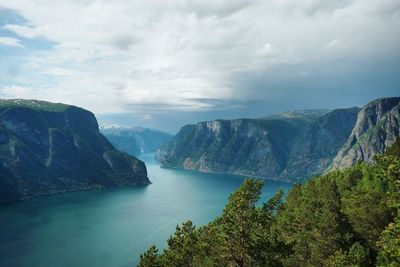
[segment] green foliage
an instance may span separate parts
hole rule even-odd
[[[152,245],[146,252],[140,255],[140,262],[138,266],[139,267],[160,267],[162,266],[158,255],[158,251],[155,246],[156,245]]]
[[[387,194],[388,199],[387,204],[390,209],[391,209],[394,220],[390,222],[381,234],[381,238],[377,243],[378,247],[380,248],[377,261],[379,266],[388,266],[392,267],[396,266],[400,266],[400,139],[399,137],[392,146],[386,150],[384,157],[377,157],[377,161],[384,166],[383,171],[383,175],[389,177],[390,184]]]
[[[279,247],[283,245],[277,241],[276,235],[270,229],[274,220],[275,213],[280,209],[282,202],[283,191],[278,191],[275,196],[261,207],[256,207],[256,204],[261,194],[261,190],[263,183],[259,180],[253,180],[247,179],[238,190],[231,195],[220,220],[221,226],[221,232],[223,248],[223,257],[231,266],[260,266],[279,265]]]
[[[346,248],[350,245],[353,235],[351,227],[346,217],[341,211],[341,205],[339,192],[335,181],[328,175],[309,181],[303,186],[297,186],[289,194],[284,208],[278,215],[278,220],[275,226],[281,237],[285,242],[293,247],[294,251],[287,264],[293,266],[322,266],[325,260],[335,253],[335,251]]]
[[[222,220],[222,228],[223,238],[226,242],[226,256],[229,261],[233,261],[239,266],[251,265],[254,260],[253,247],[252,241],[257,227],[258,219],[257,209],[255,208],[255,204],[259,198],[262,185],[262,181],[250,180],[245,180],[241,188],[230,196],[228,203],[223,211]]]
[[[349,267],[368,266],[370,265],[368,261],[369,260],[369,256],[367,251],[361,244],[357,242],[352,245],[348,251],[345,251],[341,250],[335,251],[335,253],[327,259],[324,265],[324,266],[328,267],[349,266]]]
[[[394,222],[390,223],[387,227],[382,233],[382,238],[378,244],[381,249],[378,256],[378,266],[400,266],[400,219],[398,216]]]
[[[168,243],[168,249],[164,251],[164,253],[162,256],[162,261],[165,266],[186,267],[194,266],[194,260],[196,253],[196,247],[198,236],[196,229],[193,225],[191,221],[188,221],[184,223],[183,222],[182,227],[177,226],[175,234],[169,238]]]
[[[205,226],[196,229],[190,221],[183,224],[168,241],[168,248],[158,257],[155,248],[145,253],[146,257],[141,257],[141,264],[145,264],[145,260],[160,260],[161,266],[304,266],[400,266],[400,159],[398,151],[399,141],[383,155],[375,157],[375,162],[369,165],[361,162],[348,169],[341,171],[334,171],[310,180],[303,185],[294,185],[283,203],[283,192],[279,191],[269,200],[262,205],[257,205],[263,184],[260,180],[247,179],[229,198],[221,216]]]
[[[341,192],[342,204],[342,209],[350,221],[353,228],[357,235],[372,247],[375,248],[376,243],[379,238],[381,232],[389,222],[392,217],[391,211],[387,204],[388,198],[387,192],[390,186],[390,180],[387,174],[382,175],[382,170],[381,165],[369,166],[362,164],[360,164],[353,167],[351,174],[355,173],[354,171],[362,174],[362,176],[355,185]]]
[[[385,154],[387,156],[393,156],[400,157],[400,138],[397,138],[395,142],[391,146],[386,149]]]

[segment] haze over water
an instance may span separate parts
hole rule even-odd
[[[238,176],[223,174],[207,174],[182,170],[163,169],[156,164],[151,153],[141,157],[146,163],[152,185],[140,188],[127,188],[73,193],[42,198],[0,207],[0,266],[61,266],[114,267],[135,266],[141,253],[152,244],[156,244],[160,250],[165,246],[167,238],[174,232],[176,225],[190,219],[198,226],[206,224],[221,213],[230,193],[240,186],[244,178]],[[287,191],[292,185],[288,183],[267,180],[264,185],[262,201],[270,198],[279,187]]]

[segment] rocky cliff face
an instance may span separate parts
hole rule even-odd
[[[360,160],[371,162],[375,154],[384,152],[387,147],[394,143],[394,142],[399,135],[400,123],[400,97],[394,97],[375,100],[367,105],[359,112],[356,124],[343,148],[340,151],[334,160],[333,169],[341,169],[349,166]]]
[[[328,113],[309,125],[294,141],[285,170],[280,174],[280,178],[303,180],[313,175],[320,174],[330,167],[333,159],[346,141],[352,130],[356,121],[359,108],[350,108],[348,109],[338,109]]]
[[[220,120],[184,126],[171,142],[157,151],[156,157],[163,167],[182,168],[207,172],[223,172],[263,178],[301,181],[314,174],[323,172],[331,163],[336,154],[346,141],[356,121],[358,108],[340,109],[328,113],[321,110],[315,111],[282,113],[256,120],[246,119],[227,121]]]
[[[172,139],[172,135],[168,133],[152,129],[140,127],[134,127],[130,128],[126,127],[122,127],[117,125],[104,124],[99,126],[100,130],[109,141],[119,150],[129,153],[129,154],[137,156],[144,153],[150,153],[155,152],[157,148]]]
[[[72,106],[32,100],[0,100],[0,203],[26,199],[38,196],[78,190],[86,190],[105,187],[150,184],[144,163],[129,155],[118,151],[100,134],[96,120],[93,114],[83,109]]]
[[[175,167],[206,172],[220,172],[270,178],[275,177],[281,172],[285,165],[286,158],[288,153],[288,144],[293,137],[297,135],[297,130],[295,126],[283,120],[258,120],[241,119],[237,120],[221,120],[206,122],[202,122],[195,125],[188,125],[182,128],[172,141],[157,151],[156,157],[163,167]]]

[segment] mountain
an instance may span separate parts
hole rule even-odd
[[[134,157],[122,152],[117,151],[112,145],[99,131],[97,121],[92,113],[79,107],[34,100],[0,100],[0,203],[26,199],[34,197],[71,191],[95,189],[106,187],[140,185],[146,185],[150,183],[144,163]]]
[[[297,135],[297,128],[292,124],[283,120],[261,120],[240,119],[236,120],[220,120],[208,122],[201,122],[195,125],[188,125],[182,128],[172,141],[157,151],[156,157],[163,167],[175,167],[206,172],[220,172],[272,178],[277,176],[282,170],[284,166],[288,152],[288,142]]]
[[[313,175],[323,173],[332,163],[332,161],[346,141],[352,130],[356,121],[359,108],[354,107],[346,109],[337,109],[330,112],[321,117],[309,125],[294,141],[289,155],[289,159],[285,170],[280,174],[279,178],[295,178],[303,180]]]
[[[350,166],[359,160],[371,162],[375,154],[383,153],[387,147],[394,143],[399,134],[400,128],[400,97],[378,99],[361,108],[336,109],[332,111],[322,110],[310,110],[294,111],[275,114],[258,119],[218,120],[184,126],[172,140],[157,151],[156,156],[162,167],[181,168],[206,172],[223,172],[263,178],[298,181],[303,181],[311,176],[322,173],[329,169],[340,169]]]
[[[375,154],[383,153],[388,146],[392,145],[400,134],[400,97],[394,97],[392,98],[386,98],[375,100],[368,104],[359,112],[357,121],[346,143],[335,158],[332,168],[335,169],[342,169],[350,166],[360,160],[368,162],[372,161]]]
[[[168,133],[152,129],[140,127],[133,127],[129,128],[107,123],[108,124],[102,124],[99,126],[100,130],[105,137],[118,149],[133,155],[137,156],[143,153],[155,152],[158,147],[167,142],[172,138],[172,135]]]
[[[346,140],[354,125],[357,116],[358,108],[340,109],[329,112],[324,110],[314,110],[287,112],[258,119],[219,120],[206,122],[201,122],[195,125],[185,125],[171,141],[157,151],[156,158],[163,167],[181,168],[206,172],[220,172],[272,179],[291,180],[302,180],[315,173],[321,172],[328,166]],[[324,144],[325,138],[331,139]]]

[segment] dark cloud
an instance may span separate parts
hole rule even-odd
[[[336,1],[328,0],[318,0],[314,1],[309,1],[301,4],[303,12],[308,16],[322,15],[331,13],[339,9],[342,9],[349,6],[349,5],[353,4],[354,0],[334,0]]]
[[[0,68],[0,89],[12,97],[25,98],[42,97],[54,102],[67,102],[87,108],[106,118],[132,125],[140,125],[175,131],[185,123],[222,118],[261,117],[271,113],[297,109],[361,106],[374,98],[399,95],[400,75],[400,27],[400,2],[392,0],[299,0],[244,1],[240,0],[188,1],[119,1],[93,0],[79,1],[60,0],[53,4],[42,0],[16,1],[0,0],[0,22],[6,26],[0,29],[0,34],[21,40],[25,54],[10,56],[4,46]],[[20,75],[11,75],[10,66],[20,66]],[[53,45],[46,46],[37,42],[39,36]],[[23,15],[24,21],[14,19]],[[43,50],[31,49],[35,45]]]
[[[392,0],[384,0],[375,8],[377,9],[373,9],[372,13],[377,16],[383,19],[391,19],[400,17],[400,1]]]
[[[254,100],[248,100],[232,99],[226,100],[222,99],[202,98],[191,98],[187,99],[184,99],[184,101],[191,102],[193,102],[201,104],[205,104],[208,110],[209,109],[217,110],[222,109],[239,108],[248,106],[258,101]]]

